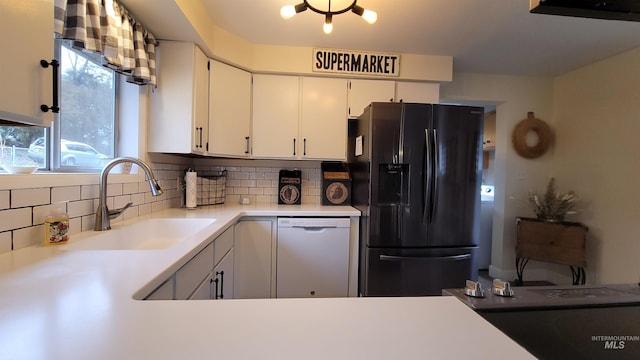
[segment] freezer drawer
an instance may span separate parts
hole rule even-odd
[[[321,218],[317,219],[307,218],[278,218],[277,252],[277,298],[308,297],[347,297],[348,293],[350,218]]]
[[[361,275],[361,293],[365,296],[408,296],[441,295],[442,288],[464,287],[466,279],[477,279],[477,272],[475,264],[477,255],[477,247],[466,247],[463,248],[401,249],[367,248],[365,252],[365,270]]]

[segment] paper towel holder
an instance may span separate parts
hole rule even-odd
[[[195,209],[197,206],[197,172],[190,168],[188,168],[185,173],[185,207],[188,209]]]

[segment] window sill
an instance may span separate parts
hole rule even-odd
[[[0,190],[22,189],[31,188],[69,186],[84,185],[95,185],[99,184],[99,174],[95,173],[57,173],[37,172],[33,174],[16,174],[0,173]],[[108,182],[127,183],[144,181],[144,174],[124,174],[110,173]]]

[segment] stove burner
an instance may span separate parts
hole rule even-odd
[[[601,298],[606,297],[629,296],[635,295],[624,291],[603,287],[599,287],[595,288],[588,288],[566,289],[529,289],[528,291],[550,298]]]

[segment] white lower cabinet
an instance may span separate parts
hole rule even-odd
[[[174,276],[172,275],[171,277],[145,298],[145,300],[170,300],[174,299]]]
[[[234,250],[230,249],[225,255],[220,262],[216,265],[212,274],[213,278],[212,287],[213,285],[213,299],[234,299]]]
[[[280,218],[280,227],[276,217],[244,217],[223,232],[147,296],[145,300],[259,299],[282,297],[349,297],[350,255],[350,220],[346,218]],[[308,222],[301,225],[295,221]]]
[[[189,299],[194,292],[199,289],[205,279],[208,280],[213,269],[214,253],[214,246],[212,242],[207,246],[176,272],[175,277],[175,299],[180,300]]]
[[[212,299],[234,299],[234,226],[227,228],[224,233],[217,237],[214,243],[215,252],[214,263],[214,267],[212,275]]]
[[[204,279],[198,287],[188,298],[188,300],[207,300],[212,299],[212,285],[213,281],[212,279],[212,275],[210,272],[209,276]]]
[[[275,289],[271,290],[274,284],[273,280],[275,273],[275,257],[274,244],[275,218],[263,219],[258,218],[254,219],[242,219],[235,226],[234,241],[234,298],[270,298],[275,296]]]

